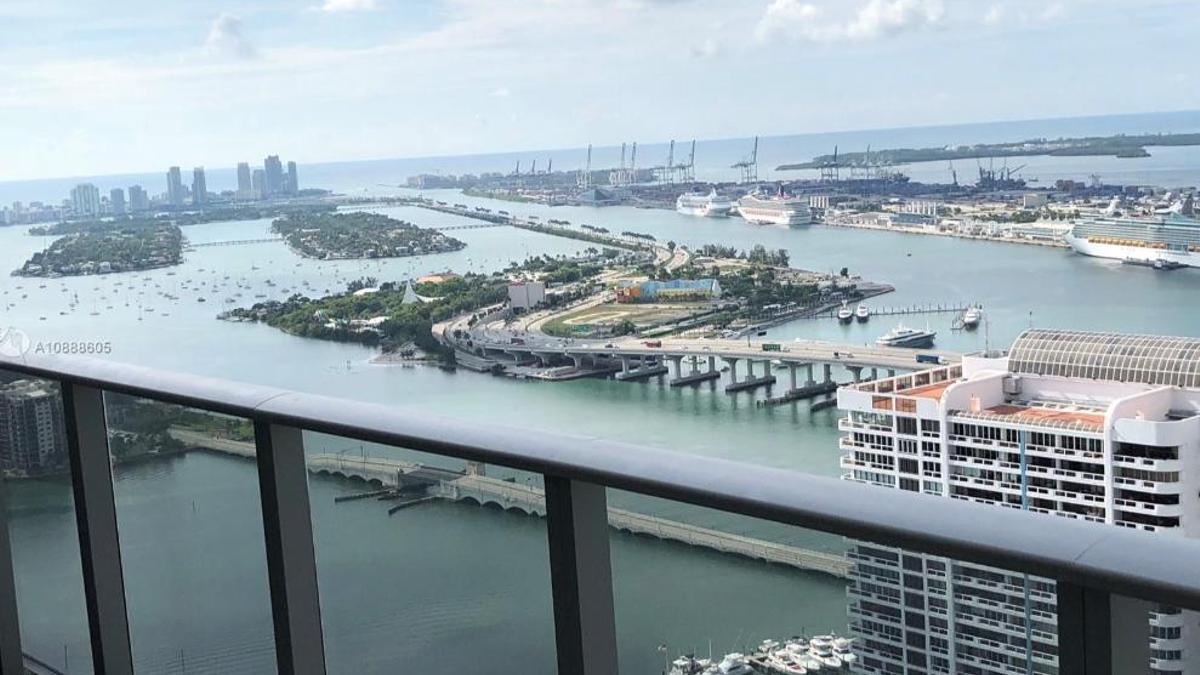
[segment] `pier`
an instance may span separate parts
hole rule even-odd
[[[938,313],[961,313],[971,306],[971,303],[919,303],[914,305],[900,306],[870,307],[870,317],[908,315]],[[836,312],[841,306],[837,306],[812,315],[811,318],[831,318],[836,317]]]
[[[384,499],[402,490],[411,497],[389,508],[388,514],[435,499],[490,505],[538,516],[545,516],[545,497],[542,488],[484,475],[474,466],[467,472],[439,468],[396,459],[355,455],[344,452],[308,455],[307,468],[310,473],[343,477],[377,485],[379,489],[340,499],[346,501],[371,498]],[[609,525],[615,529],[637,535],[644,535],[803,570],[818,572],[841,578],[849,578],[850,561],[840,554],[811,550],[702,527],[649,515],[610,507],[608,511]],[[254,443],[214,437],[209,434],[173,426],[169,431],[172,437],[192,447],[250,460],[255,458]]]

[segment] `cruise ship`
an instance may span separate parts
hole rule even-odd
[[[792,226],[810,224],[812,220],[812,214],[806,199],[777,196],[770,197],[756,194],[749,194],[738,200],[738,211],[746,222],[757,224],[771,224]]]
[[[1183,265],[1200,268],[1200,221],[1178,213],[1172,213],[1161,217],[1141,218],[1100,217],[1081,220],[1074,224],[1065,236],[1065,241],[1076,251],[1084,255],[1168,267]]]
[[[733,207],[733,202],[727,197],[717,194],[714,189],[707,194],[693,193],[684,193],[677,198],[676,209],[680,214],[708,217],[728,217]]]

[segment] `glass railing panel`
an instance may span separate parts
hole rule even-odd
[[[842,538],[737,515],[610,489],[608,498],[616,624],[622,673],[703,672],[702,668],[720,664],[726,655],[740,654],[756,672],[767,672],[778,663],[800,664],[819,657],[809,655],[811,641],[817,639],[840,666],[853,659],[848,627],[845,544]],[[737,657],[731,656],[726,665],[735,666]]]
[[[77,531],[65,433],[61,391],[57,383],[28,377],[0,369],[0,470],[3,476],[23,651],[31,659],[66,673],[91,673],[92,664]]]
[[[309,487],[327,666],[330,675],[372,672],[451,673],[488,672],[539,675],[557,672],[544,504],[541,477],[492,465],[479,465],[440,456],[306,432],[305,449],[310,469]]]
[[[275,673],[275,652],[253,428],[249,420],[107,392],[105,401],[131,641],[136,673]]]

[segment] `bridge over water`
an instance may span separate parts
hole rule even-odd
[[[278,242],[282,242],[286,240],[281,237],[267,237],[265,238],[260,238],[233,240],[217,241],[193,243],[189,242],[186,247],[191,249],[204,247],[233,246],[265,243]]]
[[[663,339],[660,346],[652,347],[632,339],[588,342],[536,337],[523,338],[524,344],[514,344],[497,341],[480,341],[476,334],[472,352],[481,356],[505,355],[515,360],[535,359],[545,366],[569,362],[579,369],[590,367],[601,372],[613,371],[618,380],[638,380],[668,374],[671,387],[719,379],[722,371],[716,361],[723,361],[730,377],[726,392],[740,391],[775,384],[778,379],[772,368],[788,371],[789,397],[795,398],[832,391],[837,385],[832,375],[835,366],[847,369],[855,382],[878,378],[882,369],[890,377],[900,370],[915,370],[929,365],[916,360],[918,354],[939,358],[946,363],[961,361],[961,354],[946,350],[901,348],[812,341],[779,343],[704,339]]]
[[[429,485],[428,494],[442,499],[488,505],[539,516],[545,516],[545,497],[541,488],[485,475],[477,471],[462,472],[384,457],[357,456],[349,453],[322,453],[308,456],[307,462],[310,473],[334,475],[395,488],[413,484]],[[609,507],[608,512],[610,526],[618,530],[701,547],[716,551],[846,578],[849,573],[849,561],[839,554],[811,550],[702,527],[627,510]],[[248,459],[254,459],[255,448],[253,443],[213,437],[207,434],[173,426],[170,431],[171,436],[191,446]]]

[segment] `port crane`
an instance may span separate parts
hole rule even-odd
[[[822,163],[820,167],[821,177],[821,181],[826,182],[838,182],[840,179],[840,166],[838,158],[838,145],[835,146],[832,159]]]
[[[656,166],[651,169],[658,178],[659,182],[672,184],[680,182],[689,183],[694,181],[695,142],[693,139],[689,158],[686,163],[681,162],[677,164],[675,160],[675,142],[672,138],[669,144],[666,165]]]
[[[757,155],[759,138],[755,136],[752,151],[747,157],[731,166],[731,168],[735,168],[740,170],[741,174],[740,183],[752,183],[758,181],[757,166]]]

